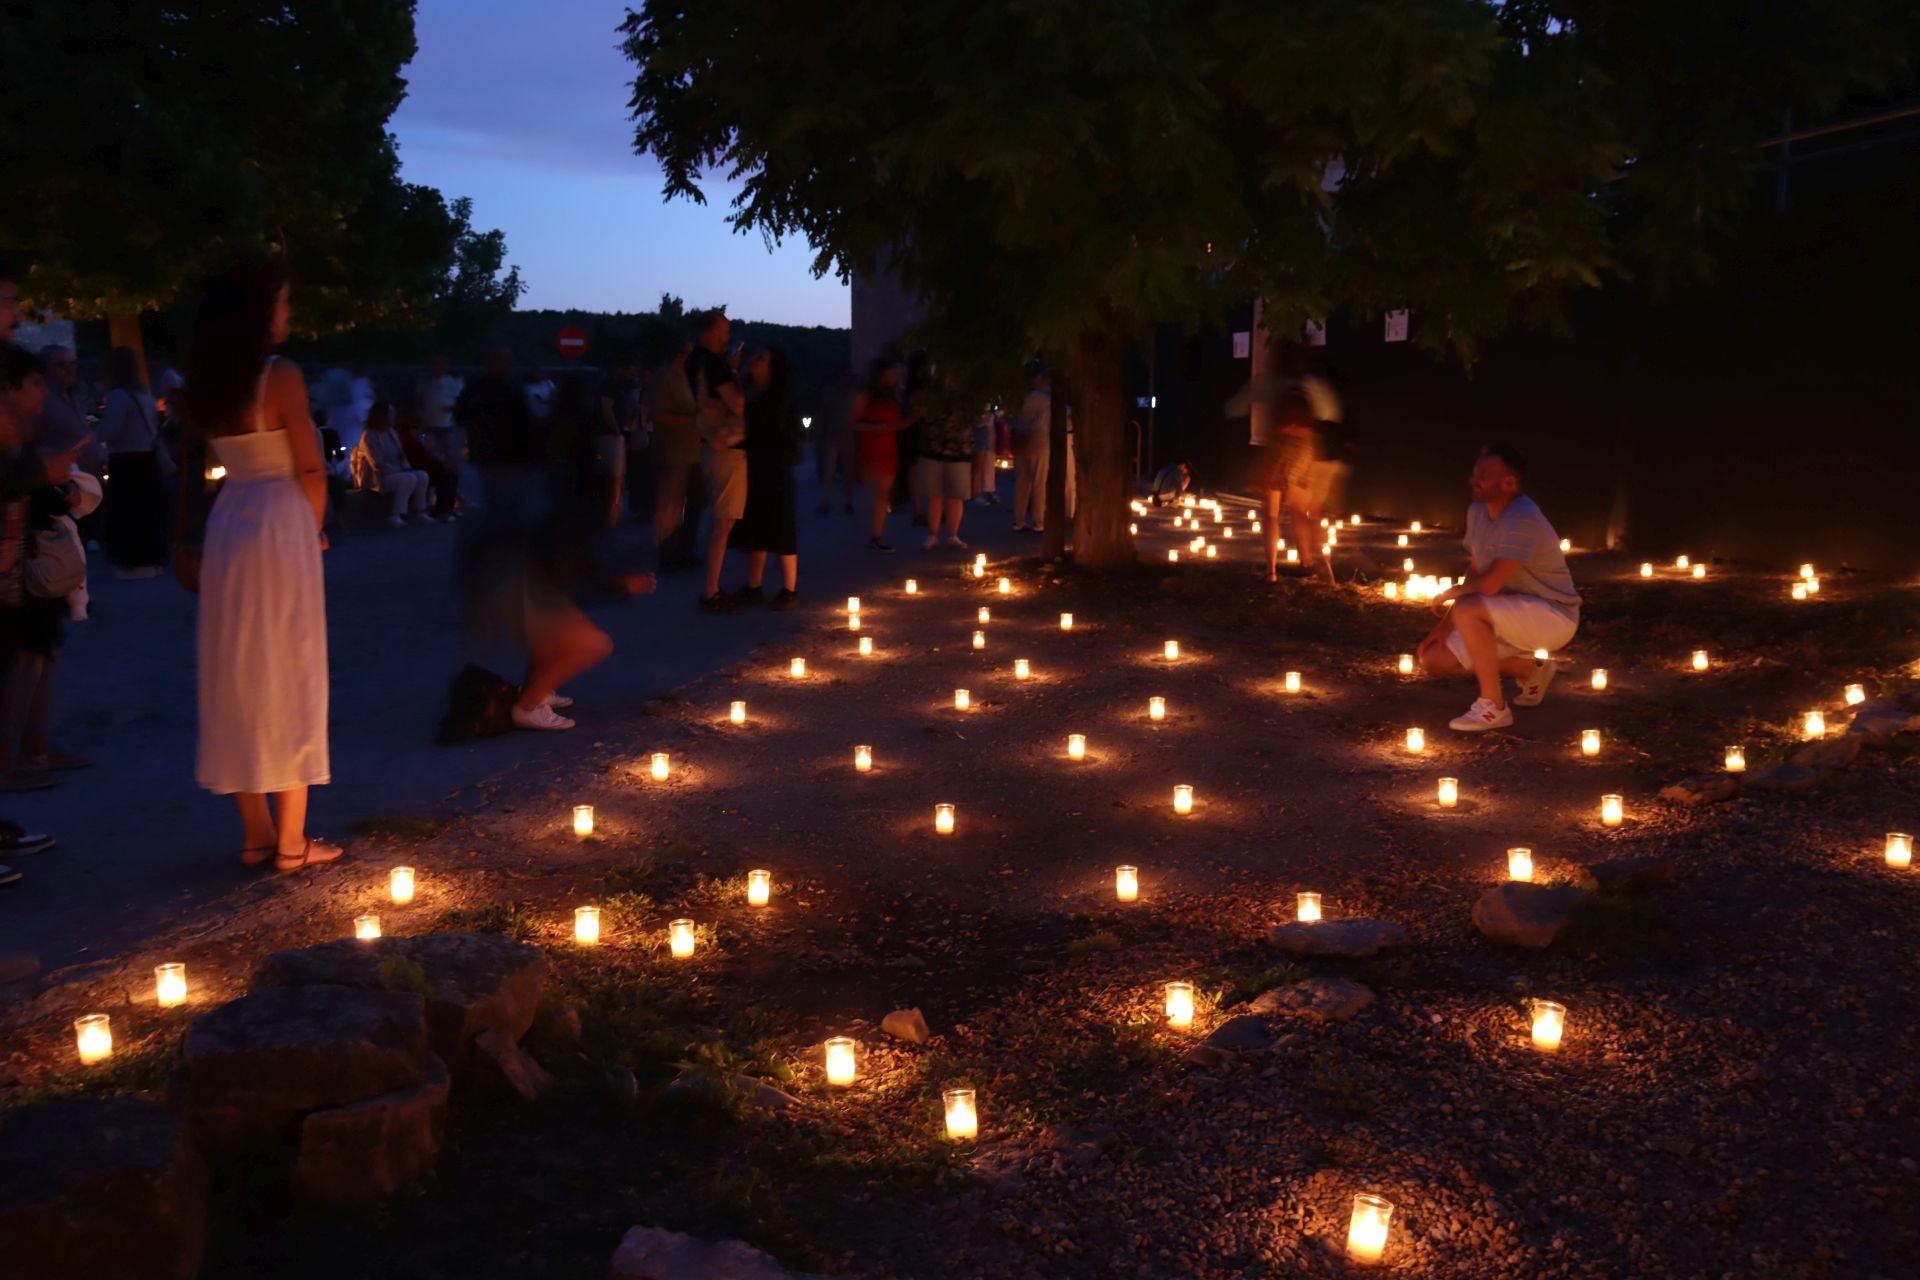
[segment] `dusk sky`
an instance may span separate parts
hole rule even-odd
[[[724,303],[736,317],[788,323],[847,325],[848,291],[833,278],[813,279],[808,246],[790,242],[769,253],[758,235],[736,236],[724,222],[729,191],[710,187],[707,205],[662,201],[658,167],[633,153],[626,105],[632,69],[617,47],[616,27],[626,10],[618,0],[551,0],[531,9],[523,0],[418,0],[417,55],[406,71],[410,93],[392,120],[406,179],[473,198],[475,226],[505,231],[510,257],[530,286],[520,306],[651,311],[664,291],[679,295],[691,306]]]

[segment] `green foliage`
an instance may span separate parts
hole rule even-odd
[[[532,941],[541,935],[540,921],[519,902],[489,904],[477,907],[452,909],[442,913],[436,924],[441,931],[485,932],[502,934],[523,942]]]
[[[1117,935],[1109,931],[1102,931],[1088,936],[1071,940],[1066,945],[1066,954],[1071,958],[1078,958],[1093,954],[1113,953],[1121,950],[1122,944]]]

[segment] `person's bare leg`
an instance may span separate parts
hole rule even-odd
[[[960,533],[960,528],[967,504],[966,500],[949,496],[947,503],[949,524],[947,536],[958,540]]]
[[[1279,552],[1281,501],[1281,491],[1277,489],[1268,489],[1265,498],[1265,520],[1263,525],[1266,553],[1267,576],[1270,581],[1277,578],[1277,565]]]
[[[790,592],[797,592],[798,559],[797,554],[782,554],[779,558],[784,588]]]
[[[717,595],[720,590],[720,579],[729,536],[734,520],[721,518],[716,512],[710,532],[706,568],[706,597]]]
[[[613,642],[605,633],[576,609],[563,617],[542,622],[530,628],[530,655],[528,676],[517,706],[524,712],[532,712],[563,685],[606,660],[613,652]]]
[[[331,861],[341,856],[338,846],[308,837],[305,826],[308,809],[309,790],[306,785],[273,794],[272,801],[277,817],[277,861],[284,870],[315,862]]]
[[[257,793],[239,793],[234,796],[243,831],[243,851],[279,850],[278,832],[265,794]]]
[[[892,485],[892,477],[880,477],[876,476],[872,485],[871,535],[874,539],[882,539],[884,532],[885,522],[890,509],[888,495]]]
[[[746,553],[746,586],[750,589],[759,588],[763,582],[767,553],[760,551]]]
[[[1314,531],[1311,514],[1300,490],[1289,486],[1286,495],[1286,503],[1294,546],[1298,549],[1300,562],[1304,567],[1313,568],[1317,556],[1317,543],[1313,541]]]
[[[1452,620],[1468,651],[1469,659],[1479,686],[1480,696],[1493,702],[1496,707],[1504,708],[1498,645],[1490,615],[1482,601],[1473,595],[1456,600],[1452,609]]]
[[[659,469],[656,490],[656,503],[654,519],[655,549],[661,548],[678,528],[684,515],[687,476],[685,468],[677,464],[666,464]]]

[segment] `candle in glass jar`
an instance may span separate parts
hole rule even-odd
[[[1457,779],[1449,777],[1444,777],[1438,780],[1437,799],[1440,808],[1452,808],[1457,805],[1459,792]]]
[[[1564,1032],[1566,1013],[1565,1006],[1554,1001],[1537,1000],[1533,1003],[1532,1016],[1532,1042],[1535,1048],[1543,1052],[1557,1052],[1561,1045]]]
[[[737,700],[730,702],[729,715],[730,722],[736,725],[745,723],[747,712],[747,703]]]
[[[983,552],[979,552],[975,554],[973,562],[975,568],[984,569],[987,563],[987,555]]]
[[[1167,660],[1177,660],[1180,656],[1180,649],[1178,640],[1169,640],[1164,643],[1164,655]]]
[[[1384,597],[1389,600],[1394,600],[1398,598],[1399,592],[1398,584],[1392,581],[1384,582],[1382,590]]]
[[[1318,892],[1302,892],[1297,894],[1296,903],[1296,917],[1298,921],[1310,923],[1320,921],[1322,917],[1322,898]]]
[[[1806,580],[1804,584],[1809,595],[1817,595],[1821,589],[1821,583],[1819,577],[1814,577]]]
[[[1138,527],[1137,523],[1130,522],[1128,526],[1128,531],[1130,535],[1137,535],[1138,531]]]
[[[1866,693],[1862,684],[1855,683],[1846,685],[1844,691],[1844,700],[1847,705],[1852,706],[1857,705],[1866,700]]]
[[[1803,714],[1803,736],[1809,739],[1815,739],[1823,737],[1826,731],[1825,721],[1823,712],[1816,710],[1809,710]]]
[[[1691,569],[1691,576],[1696,579],[1702,579],[1706,576],[1707,570],[1706,563],[1702,562],[1693,565]]]
[[[380,921],[378,916],[369,914],[355,917],[354,922],[356,940],[372,940],[380,938],[382,934]]]
[[[1290,564],[1295,564],[1299,563],[1299,554],[1297,548],[1290,547],[1286,549],[1286,561]]]
[[[1412,572],[1415,568],[1415,562],[1411,557],[1403,559],[1402,568],[1404,572]]]
[[[861,622],[860,615],[856,613],[848,615],[848,630],[856,632],[861,631]]]
[[[801,657],[795,657],[790,660],[789,669],[790,676],[794,678],[803,678],[807,675],[806,660]]]
[[[1654,571],[1654,566],[1649,562],[1643,562],[1640,566],[1639,571],[1639,575],[1644,578],[1652,578]]]
[[[1422,753],[1425,747],[1424,734],[1420,728],[1414,727],[1406,731],[1405,742],[1406,750],[1411,753]]]
[[[1346,1249],[1349,1260],[1362,1265],[1372,1265],[1377,1263],[1383,1255],[1388,1236],[1390,1219],[1394,1209],[1392,1203],[1377,1195],[1363,1193],[1355,1195],[1352,1208]]]
[[[863,773],[871,771],[873,764],[873,755],[871,745],[856,745],[854,759],[855,770]]]
[[[1744,772],[1746,768],[1746,760],[1743,745],[1729,745],[1725,750],[1724,761],[1725,770],[1729,772]]]
[[[963,688],[954,690],[954,703],[955,709],[963,711],[969,710],[971,705],[970,690]]]
[[[1149,717],[1151,721],[1163,721],[1166,716],[1166,699],[1161,696],[1152,696],[1149,701]]]
[[[1012,589],[1010,579],[1006,577],[1001,577],[998,581],[998,590],[999,594],[1006,595],[1010,594]]]
[[[935,815],[935,829],[938,834],[952,834],[955,829],[955,806],[950,803],[936,804]]]
[[[1073,629],[1074,621],[1074,615],[1070,612],[1062,612],[1060,615],[1060,629],[1063,631],[1069,631]]]
[[[1086,754],[1086,742],[1085,735],[1076,733],[1068,735],[1067,744],[1067,753],[1070,759],[1077,761],[1084,759]]]
[[[1015,659],[1014,668],[1015,679],[1027,679],[1032,675],[1029,660],[1024,658]]]
[[[1689,556],[1685,555],[1681,555],[1675,558],[1674,566],[1677,570],[1686,571],[1691,567],[1691,561]]]
[[[769,904],[771,888],[771,874],[769,870],[756,869],[748,871],[747,886],[747,898],[749,905],[761,906]]]
[[[1599,729],[1584,729],[1581,734],[1580,747],[1582,754],[1589,757],[1598,755],[1601,749],[1601,737]]]
[[[985,574],[985,565],[982,563],[975,563],[971,569],[971,574],[976,578],[983,578]]]
[[[1217,558],[1217,546],[1209,544],[1204,549],[1204,554],[1206,558]]]
[[[1516,847],[1508,850],[1507,858],[1509,879],[1516,881],[1531,881],[1533,877],[1533,859],[1530,847]]]
[[[977,650],[985,649],[986,644],[986,633],[980,629],[973,632],[972,647]]]
[[[576,942],[589,945],[597,943],[600,938],[600,912],[598,906],[580,906],[575,909],[574,936]]]
[[[1885,836],[1885,861],[1888,866],[1899,869],[1905,869],[1911,866],[1912,858],[1912,836],[1906,833],[1890,832]]]
[[[1622,796],[1615,794],[1603,795],[1601,810],[1601,816],[1603,824],[1610,827],[1621,825],[1624,819],[1624,808]]]
[[[906,594],[911,595],[917,594],[919,590],[919,585],[916,579],[910,578],[905,580],[904,589]]]
[[[1572,544],[1570,539],[1566,538],[1562,538],[1559,544],[1559,548],[1562,553],[1566,553],[1572,551]]]
[[[1260,521],[1256,519],[1251,522],[1250,527],[1250,532],[1254,533],[1258,533],[1262,532],[1262,525]]]
[[[1812,579],[1815,575],[1815,568],[1813,564],[1809,563],[1804,563],[1799,566],[1798,575],[1801,579]]]
[[[1164,984],[1164,1008],[1169,1027],[1183,1029],[1191,1026],[1194,1015],[1194,987],[1191,982],[1177,981]]]
[[[586,837],[592,835],[595,828],[594,809],[592,805],[583,804],[574,806],[573,813],[573,829],[575,836]]]
[[[1179,815],[1186,815],[1191,813],[1193,805],[1193,787],[1188,784],[1179,784],[1174,787],[1173,805],[1175,813]]]
[[[1167,558],[1169,562],[1178,562],[1180,557],[1178,549],[1169,549],[1167,553]]]
[[[1401,548],[1406,548],[1409,544],[1409,538],[1407,534],[1402,533],[1397,536],[1396,545]]]
[[[1423,529],[1422,521],[1415,520],[1410,523],[1410,530],[1414,533],[1421,533]]]
[[[988,624],[991,619],[990,609],[986,606],[981,606],[977,612],[977,620],[979,624],[984,625]]]
[[[1400,675],[1412,675],[1415,671],[1415,664],[1414,655],[1407,653],[1399,655],[1397,666]]]
[[[1597,691],[1604,691],[1608,686],[1609,680],[1607,668],[1593,668],[1591,675],[1591,687]]]
[[[859,656],[871,656],[874,651],[873,638],[863,635],[858,642],[857,649]]]
[[[1691,668],[1697,672],[1708,670],[1710,663],[1708,652],[1704,649],[1698,649],[1693,652],[1691,659]]]
[[[156,997],[158,1005],[163,1008],[176,1007],[185,1004],[187,997],[186,971],[183,963],[165,963],[155,967]]]
[[[837,1086],[847,1086],[852,1084],[856,1078],[855,1041],[849,1037],[832,1037],[825,1042],[825,1064],[828,1083]]]
[[[113,1045],[109,1014],[90,1014],[74,1020],[78,1056],[83,1065],[93,1065],[112,1055]]]
[[[650,775],[654,781],[666,781],[670,775],[670,758],[667,752],[654,752],[650,758]]]
[[[1116,868],[1115,879],[1116,897],[1119,902],[1132,902],[1137,900],[1138,892],[1138,872],[1136,867],[1129,865],[1122,865]]]
[[[1283,678],[1283,687],[1287,693],[1299,693],[1302,687],[1300,671],[1287,671]]]
[[[680,959],[690,958],[695,952],[696,941],[694,921],[683,918],[671,921],[669,927],[669,938],[670,952],[673,958]]]
[[[849,596],[846,601],[846,609],[851,614],[858,614],[861,609],[861,602],[860,597],[856,596]]]
[[[949,1140],[968,1141],[976,1139],[978,1135],[978,1122],[975,1091],[970,1088],[954,1088],[943,1091],[946,1133]]]
[[[389,886],[390,898],[395,904],[404,905],[412,901],[415,894],[415,875],[413,867],[400,866],[392,869],[389,876]]]

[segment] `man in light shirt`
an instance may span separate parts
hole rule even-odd
[[[1418,648],[1421,669],[1433,675],[1473,674],[1480,693],[1468,711],[1450,723],[1456,731],[1475,732],[1509,727],[1514,721],[1503,692],[1502,676],[1513,676],[1520,686],[1512,704],[1526,708],[1540,704],[1556,672],[1555,663],[1535,660],[1535,650],[1555,651],[1570,642],[1578,626],[1581,601],[1560,548],[1559,536],[1533,501],[1522,492],[1526,468],[1518,452],[1504,445],[1485,447],[1470,473],[1469,488],[1475,502],[1469,507],[1464,544],[1472,560],[1470,573],[1462,582],[1435,598],[1431,607],[1441,619]]]

